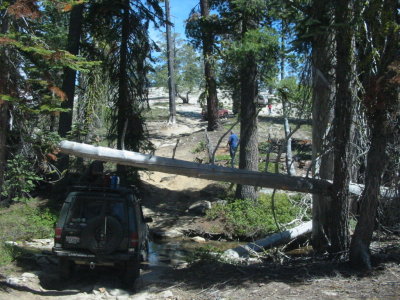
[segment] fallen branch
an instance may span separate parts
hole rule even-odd
[[[271,236],[243,245],[239,246],[235,248],[226,250],[223,255],[225,257],[229,259],[235,259],[243,257],[247,257],[254,253],[260,252],[264,250],[272,247],[281,245],[289,242],[294,239],[306,234],[311,233],[312,229],[312,221],[309,221],[298,226],[294,228],[277,233],[271,235]]]

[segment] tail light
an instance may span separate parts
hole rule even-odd
[[[138,233],[136,232],[134,232],[130,234],[130,237],[129,242],[130,248],[137,247],[138,245]]]
[[[54,239],[55,237],[55,242],[57,242],[61,241],[62,229],[63,228],[57,227],[55,229],[55,234]]]

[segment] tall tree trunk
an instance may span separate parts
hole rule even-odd
[[[387,161],[385,153],[387,142],[387,135],[384,123],[388,120],[384,117],[386,112],[382,110],[376,113],[372,132],[371,145],[368,154],[365,187],[361,199],[360,216],[351,243],[350,256],[350,260],[353,266],[362,268],[371,269],[370,253],[369,248],[375,223],[375,219],[379,196],[382,174],[385,167],[385,162]]]
[[[232,100],[233,102],[232,106],[232,110],[233,114],[236,114],[240,112],[240,94],[240,88],[236,87],[232,92]]]
[[[284,122],[284,128],[286,144],[285,146],[286,150],[286,155],[285,159],[287,171],[288,175],[297,175],[293,164],[292,149],[292,141],[291,137],[289,137],[291,130],[288,119],[290,114],[287,100],[283,94],[282,102]],[[281,23],[281,48],[280,71],[280,76],[281,82],[285,77],[285,36],[287,29],[286,23],[282,18]]]
[[[313,177],[331,180],[333,179],[333,152],[328,149],[331,147],[332,141],[331,125],[333,118],[333,108],[335,92],[334,71],[335,56],[334,53],[335,46],[334,41],[334,35],[332,31],[328,29],[329,31],[323,32],[314,36],[312,43],[312,79],[313,83],[312,108],[312,145]],[[331,201],[331,197],[325,195],[313,194],[312,209],[312,220],[313,224],[312,235],[312,243],[314,251],[319,252],[324,252],[328,246],[329,242],[326,233]],[[312,15],[314,19],[318,20],[320,25],[326,28],[331,28],[331,11],[328,7],[329,1],[324,1],[314,0],[312,7]]]
[[[352,24],[353,18],[351,5],[352,1],[348,0],[337,0],[335,8],[336,38],[336,55],[337,59],[336,72],[336,78],[337,86],[334,119],[334,171],[332,195],[333,199],[329,216],[328,234],[331,244],[329,249],[330,253],[342,254],[349,249],[349,226],[348,222],[349,204],[349,194],[350,172],[350,146],[352,119],[352,113],[354,101],[354,94],[353,81],[354,75],[352,65],[354,63],[353,56],[353,42]]]
[[[241,89],[241,107],[240,120],[241,124],[240,135],[240,144],[239,169],[254,170],[258,170],[258,128],[256,102],[257,80],[256,82],[257,68],[256,60],[253,54],[248,54],[242,63],[240,75]],[[251,199],[255,200],[257,196],[256,188],[254,186],[242,185],[238,185],[236,191],[236,197],[240,199]]]
[[[120,54],[119,69],[119,75],[118,100],[117,107],[118,111],[117,120],[117,149],[123,149],[125,144],[126,128],[128,120],[129,112],[132,108],[129,101],[129,93],[127,68],[128,54],[128,41],[130,32],[129,30],[130,26],[129,22],[130,10],[130,4],[129,0],[125,0],[123,3],[122,28],[121,33]],[[117,171],[122,181],[126,178],[126,170],[125,166],[121,165],[117,165]],[[125,183],[121,182],[123,184]]]
[[[283,99],[282,104],[283,108],[284,122],[284,128],[286,144],[285,146],[286,150],[286,157],[285,159],[287,171],[288,175],[294,176],[296,175],[296,171],[294,167],[293,161],[292,150],[292,139],[290,135],[291,131],[288,118],[289,116],[289,111],[286,99]]]
[[[67,99],[62,104],[62,108],[71,109],[67,112],[63,112],[60,114],[59,127],[58,131],[61,137],[65,137],[71,129],[72,125],[72,119],[74,99],[75,89],[76,74],[76,70],[69,68],[64,68],[64,78],[62,86],[62,90],[66,93]],[[84,8],[83,4],[79,4],[74,6],[72,10],[70,15],[69,28],[67,49],[66,50],[72,54],[76,55],[79,53],[80,39],[82,30],[83,8]]]
[[[351,242],[350,253],[350,262],[355,267],[367,269],[371,269],[371,261],[369,248],[375,224],[375,220],[383,173],[385,169],[385,164],[388,160],[386,152],[389,138],[395,134],[395,118],[398,118],[400,110],[399,67],[400,56],[399,51],[400,39],[397,25],[399,20],[398,1],[394,0],[384,0],[381,8],[381,12],[377,12],[372,6],[366,9],[373,9],[374,18],[369,29],[376,39],[382,41],[378,49],[370,49],[380,52],[380,59],[377,63],[377,74],[371,74],[370,70],[365,74],[370,74],[364,82],[366,93],[364,101],[367,116],[371,130],[371,145],[367,157],[367,162],[365,186],[361,199],[360,216]],[[381,15],[381,21],[376,23],[375,14]]]
[[[5,169],[7,160],[7,137],[9,129],[8,127],[9,121],[9,102],[4,100],[0,98],[0,193],[3,186]],[[9,88],[10,82],[10,66],[8,62],[8,51],[6,47],[0,48],[0,95],[7,95],[11,93]],[[8,17],[5,13],[5,11],[1,11],[3,17],[1,23],[1,34],[4,34],[8,32],[9,24]]]
[[[168,123],[171,124],[176,124],[176,109],[175,94],[176,96],[175,87],[174,61],[174,55],[173,46],[174,42],[172,38],[171,32],[170,9],[170,5],[169,0],[165,0],[166,20],[166,27],[167,49],[168,71],[168,76],[169,98],[169,105],[170,113]]]
[[[72,126],[73,110],[74,103],[75,87],[76,75],[77,71],[73,69],[66,67],[64,70],[64,77],[62,85],[62,89],[65,93],[67,98],[62,104],[61,107],[65,109],[69,109],[69,112],[61,112],[60,114],[58,132],[61,137],[66,137],[67,133],[71,130]],[[72,54],[77,55],[79,52],[82,27],[83,13],[84,5],[80,4],[74,6],[71,12],[70,16],[69,25],[68,42],[66,50]],[[69,159],[68,156],[65,156],[60,159],[59,164],[59,168],[62,170],[68,168]]]
[[[215,70],[214,65],[212,61],[213,53],[212,49],[213,45],[213,35],[209,28],[206,25],[203,30],[202,37],[203,47],[204,67],[206,87],[207,99],[207,109],[208,125],[207,130],[212,131],[218,128],[219,124],[218,113],[218,106],[217,89],[215,75]],[[201,14],[206,21],[209,16],[209,5],[208,0],[200,0],[201,10]]]

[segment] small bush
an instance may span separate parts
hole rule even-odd
[[[17,154],[11,159],[7,161],[7,166],[5,174],[5,179],[2,190],[1,195],[7,198],[17,202],[26,202],[28,199],[29,193],[34,190],[37,182],[43,179],[35,174],[32,170],[32,163],[28,159],[21,155]]]
[[[192,152],[193,153],[200,153],[205,151],[206,149],[206,144],[202,141],[200,141],[196,147]]]
[[[14,260],[18,255],[12,248],[5,245],[5,241],[20,241],[38,238],[49,238],[53,237],[54,231],[54,225],[57,219],[57,215],[47,208],[42,209],[25,204],[16,204],[6,209],[0,209],[0,265],[9,263]]]
[[[207,212],[207,218],[212,219],[216,219],[218,218],[225,223],[226,230],[234,236],[241,238],[256,238],[276,231],[277,227],[274,220],[270,195],[262,195],[257,201],[247,200],[234,200],[225,205],[216,205]],[[299,195],[291,198],[286,194],[275,194],[275,209],[277,220],[279,224],[286,224],[297,218],[303,208],[297,205],[300,199]]]

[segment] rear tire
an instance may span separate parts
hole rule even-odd
[[[74,263],[70,260],[67,258],[62,257],[60,258],[59,259],[59,276],[61,280],[67,280],[71,278],[74,270]]]
[[[124,268],[123,281],[124,285],[128,288],[134,288],[135,281],[139,278],[140,274],[140,259],[138,254],[137,256],[130,261],[126,261]]]

